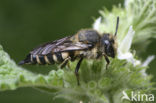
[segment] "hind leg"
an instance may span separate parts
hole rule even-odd
[[[81,58],[78,63],[75,69],[75,73],[77,80],[77,84],[80,85],[79,80],[79,76],[78,72],[82,61],[84,59],[82,58]]]
[[[69,57],[67,58],[66,58],[60,66],[60,68],[64,68],[67,64],[71,58]]]

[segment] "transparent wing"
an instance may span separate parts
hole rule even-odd
[[[93,45],[91,44],[87,44],[80,42],[76,42],[76,43],[71,41],[70,38],[71,37],[66,37],[55,41],[49,42],[39,46],[40,47],[35,48],[34,50],[30,52],[30,54],[35,55],[45,55],[50,53],[63,52],[73,51],[82,50],[87,50],[93,47]]]
[[[61,45],[66,42],[66,43],[71,42],[70,39],[70,37],[67,37],[57,40],[46,43],[39,46],[33,49],[30,53],[30,54],[37,55],[45,55],[52,52],[54,48],[55,48],[60,45]]]

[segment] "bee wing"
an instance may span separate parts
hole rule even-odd
[[[59,46],[64,44],[65,43],[69,43],[73,41],[70,41],[70,37],[71,36],[67,37],[57,40],[43,44],[34,49],[30,52],[30,54],[37,55],[44,55],[48,54],[52,52]]]
[[[46,55],[50,53],[53,53],[51,54],[58,52],[63,52],[74,51],[83,50],[87,50],[93,47],[93,46],[92,44],[88,44],[81,42],[73,42],[70,40],[71,36],[70,36],[68,37],[67,37],[57,40],[43,44],[39,46],[30,52],[30,54],[35,55]]]
[[[65,52],[74,51],[87,50],[93,47],[93,45],[91,44],[86,44],[81,42],[78,42],[74,43],[67,43],[61,46],[58,46],[56,50],[56,51],[53,52]]]

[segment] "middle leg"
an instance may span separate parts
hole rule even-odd
[[[77,81],[77,84],[80,85],[79,80],[79,76],[78,72],[82,61],[83,59],[83,57],[81,57],[75,69],[75,73]]]

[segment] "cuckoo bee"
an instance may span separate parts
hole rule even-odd
[[[81,30],[74,35],[72,36],[65,37],[61,39],[46,43],[42,45],[41,45],[33,50],[27,55],[25,59],[18,63],[21,65],[24,64],[40,64],[44,65],[45,64],[49,64],[60,63],[62,68],[70,61],[79,60],[77,64],[75,69],[75,73],[77,80],[78,86],[79,84],[79,75],[78,73],[80,66],[81,63],[84,58],[89,59],[97,59],[103,56],[104,56],[107,63],[106,66],[106,70],[108,67],[108,65],[110,62],[108,57],[110,57],[114,58],[116,54],[116,38],[118,27],[119,21],[119,17],[117,17],[116,30],[114,35],[108,34],[110,33],[105,33],[101,34],[95,30],[91,29],[87,29]]]

